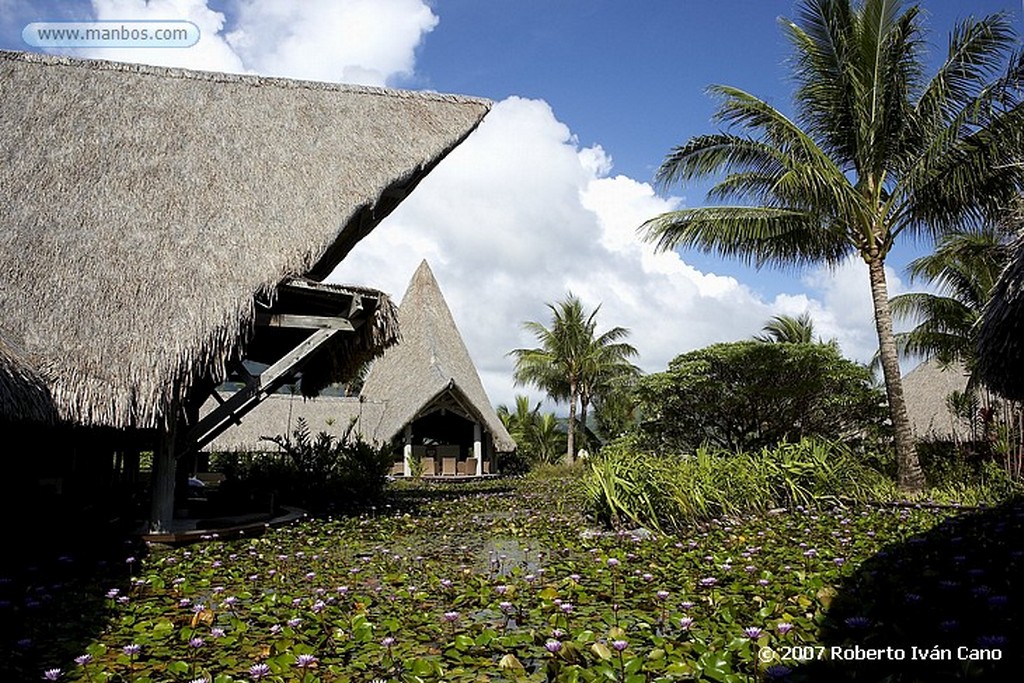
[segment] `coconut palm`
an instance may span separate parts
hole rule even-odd
[[[581,407],[581,417],[585,419],[587,409],[594,396],[616,378],[638,370],[627,361],[636,355],[636,349],[621,340],[630,334],[626,328],[615,327],[601,334],[596,334],[596,319],[600,306],[587,314],[580,299],[570,292],[562,302],[547,305],[553,314],[550,328],[533,321],[524,323],[524,328],[535,336],[541,346],[530,349],[516,349],[510,353],[515,359],[514,381],[518,385],[531,384],[544,391],[556,402],[567,402],[569,407],[566,461],[571,465],[575,456],[575,437],[577,421],[577,406]]]
[[[868,267],[880,357],[895,434],[900,486],[906,490],[923,489],[924,479],[913,445],[902,389],[885,274],[886,259],[894,244],[905,236],[922,236],[979,224],[984,217],[1003,211],[1024,184],[1020,152],[1024,145],[1024,114],[1018,89],[1024,76],[1024,58],[1013,50],[1016,36],[1006,15],[961,20],[950,35],[947,57],[930,80],[924,77],[924,36],[920,7],[895,0],[803,0],[796,21],[783,20],[782,26],[792,45],[795,118],[789,118],[767,102],[737,88],[714,85],[709,91],[721,101],[714,119],[727,128],[718,134],[697,136],[670,152],[656,174],[662,187],[723,174],[708,196],[718,203],[737,199],[740,205],[716,205],[669,212],[643,223],[641,232],[660,249],[687,247],[738,257],[757,266],[838,265],[854,254]]]
[[[911,281],[925,281],[938,287],[938,293],[912,292],[893,297],[889,302],[896,320],[917,320],[917,325],[912,330],[894,335],[900,355],[938,359],[943,364],[960,363],[973,373],[975,355],[977,322],[999,275],[1006,263],[1013,234],[1005,228],[988,226],[978,231],[956,231],[941,238],[934,253],[916,259],[907,266]]]

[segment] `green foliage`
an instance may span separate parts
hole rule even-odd
[[[508,457],[506,465],[511,467],[502,467],[499,471],[509,474],[519,474],[538,464],[554,464],[560,461],[565,453],[567,436],[553,413],[541,413],[539,403],[531,409],[528,396],[517,395],[514,413],[507,406],[501,405],[496,409],[499,417],[517,445],[516,457]]]
[[[894,0],[805,0],[797,4],[797,19],[781,21],[792,48],[793,116],[784,114],[770,102],[735,87],[716,85],[708,88],[719,104],[713,120],[723,127],[720,132],[695,136],[669,152],[656,175],[663,187],[712,179],[708,205],[666,212],[641,225],[645,238],[662,250],[691,248],[737,258],[757,266],[837,265],[855,254],[868,266],[883,374],[891,396],[898,396],[901,380],[888,303],[885,263],[890,250],[905,236],[937,236],[999,214],[1015,204],[1024,185],[1024,90],[1024,59],[1010,15],[1003,13],[961,20],[950,34],[945,58],[931,77],[926,77],[926,33],[921,6]],[[913,450],[908,414],[901,400],[890,405],[902,486],[917,490],[924,484]]]
[[[908,269],[912,281],[923,281],[939,289],[938,293],[912,292],[893,297],[890,302],[895,320],[915,321],[914,329],[896,335],[896,342],[903,356],[936,357],[942,364],[961,363],[973,372],[978,321],[999,275],[1007,261],[1009,253],[1008,245],[1014,234],[1007,226],[996,224],[977,230],[958,230],[942,237],[934,251],[911,262]]]
[[[322,511],[358,507],[381,498],[394,455],[390,448],[372,446],[353,433],[351,425],[341,439],[324,431],[312,436],[305,421],[300,418],[292,434],[266,438],[282,449],[284,455],[264,455],[238,460],[238,471],[233,473],[243,488],[275,493],[280,502],[294,504],[315,511]]]
[[[596,319],[600,306],[588,313],[579,298],[570,293],[563,301],[548,306],[552,313],[551,327],[532,321],[526,322],[523,327],[535,336],[541,346],[530,349],[516,349],[508,354],[515,358],[514,380],[519,385],[531,384],[544,391],[555,401],[569,403],[568,432],[566,446],[567,461],[571,464],[578,446],[576,442],[577,420],[586,425],[588,406],[629,382],[639,374],[639,369],[628,360],[638,354],[633,346],[622,341],[630,333],[626,328],[615,327],[601,334],[596,333]]]
[[[641,416],[639,430],[644,446],[685,453],[705,444],[730,450],[751,450],[808,437],[849,440],[860,442],[875,440],[882,435],[885,416],[884,395],[874,387],[870,372],[863,366],[843,358],[832,344],[769,344],[747,341],[719,344],[676,357],[665,372],[650,375],[638,381],[637,396]]]
[[[814,327],[810,314],[806,312],[795,318],[787,315],[773,316],[762,328],[764,334],[755,336],[754,340],[770,343],[814,343]]]
[[[721,517],[763,513],[775,508],[807,507],[844,500],[864,501],[874,498],[876,489],[885,488],[885,479],[881,474],[867,466],[842,443],[804,439],[797,443],[784,443],[772,448],[736,453],[704,447],[697,448],[692,454],[669,458],[637,450],[629,440],[607,447],[594,459],[586,485],[591,504],[599,518],[612,526],[627,522],[653,528],[679,530],[695,522]]]
[[[451,484],[422,481],[399,481],[373,515],[314,517],[238,539],[213,538],[185,547],[129,548],[113,542],[103,564],[77,553],[73,562],[9,553],[23,564],[6,574],[5,595],[32,597],[44,577],[48,596],[8,619],[9,655],[0,659],[0,681],[40,681],[45,670],[59,667],[65,683],[163,683],[171,681],[321,683],[382,680],[394,683],[465,683],[522,681],[560,683],[704,681],[761,682],[773,680],[769,667],[783,663],[806,681],[880,681],[892,676],[892,661],[876,662],[887,670],[865,676],[865,661],[799,661],[795,646],[931,647],[971,645],[995,633],[1016,644],[1024,633],[1016,609],[1024,507],[1012,505],[982,513],[911,505],[849,505],[740,516],[681,526],[678,533],[605,533],[584,519],[580,481],[585,469],[545,466],[525,478]],[[913,662],[918,681],[1017,680],[1018,661],[1007,649],[1003,660],[964,674],[965,661]],[[815,461],[814,444],[792,446],[795,462]],[[814,489],[804,474],[791,474],[797,485]],[[300,656],[315,657],[315,666],[300,668]],[[992,593],[977,590],[982,580]]]

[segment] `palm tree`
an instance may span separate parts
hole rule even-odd
[[[569,408],[566,462],[572,464],[575,454],[575,436],[577,420],[577,406],[581,406],[581,417],[585,420],[589,403],[616,378],[639,371],[627,361],[636,355],[636,349],[621,340],[630,333],[623,327],[615,327],[601,334],[596,334],[596,318],[600,305],[588,314],[580,300],[570,292],[562,302],[547,305],[553,314],[550,328],[533,321],[524,323],[524,328],[535,336],[541,346],[530,349],[515,349],[510,354],[517,360],[513,378],[517,385],[531,384],[546,392],[555,402],[568,402]]]
[[[801,343],[808,344],[813,343],[814,325],[809,313],[805,312],[795,318],[787,315],[781,315],[775,316],[768,321],[762,329],[765,334],[761,335],[755,335],[754,340],[770,343]]]
[[[890,302],[894,318],[919,321],[912,330],[894,335],[900,355],[909,356],[934,357],[944,364],[960,363],[973,374],[975,357],[977,321],[1007,260],[1013,233],[1007,227],[991,225],[977,231],[956,231],[941,238],[935,252],[912,261],[908,267],[911,281],[922,280],[937,286],[940,293],[916,292],[894,296]]]
[[[1018,89],[1024,76],[1024,56],[1011,52],[1016,38],[1008,17],[1001,14],[961,21],[952,32],[945,61],[930,79],[925,79],[922,61],[924,38],[920,7],[893,0],[803,0],[796,21],[781,22],[793,48],[795,119],[790,119],[767,102],[737,88],[714,85],[709,91],[721,101],[714,119],[727,127],[721,133],[698,136],[671,151],[656,174],[662,187],[725,173],[708,195],[713,201],[739,200],[740,204],[689,208],[657,216],[640,226],[643,235],[662,249],[689,247],[739,257],[759,267],[822,264],[836,266],[855,253],[868,267],[879,351],[895,435],[900,487],[912,491],[923,489],[924,479],[913,445],[903,394],[887,290],[885,263],[892,246],[904,235],[937,235],[954,228],[974,225],[1006,208],[1024,184],[1024,166],[1020,162],[1024,139],[1024,114]]]

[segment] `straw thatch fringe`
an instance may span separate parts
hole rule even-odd
[[[988,387],[1008,398],[1019,401],[1024,400],[1024,235],[1012,246],[1009,260],[994,288],[980,320],[978,334],[978,355],[976,373]]]
[[[45,380],[61,420],[79,424],[148,428],[162,426],[171,416],[165,414],[202,378],[222,379],[226,362],[238,355],[254,331],[254,297],[269,298],[282,280],[307,275],[321,280],[439,161],[478,125],[489,104],[469,98],[191,71],[0,51],[0,153],[5,161],[0,196],[0,333],[23,350]],[[374,350],[359,344],[386,337],[387,320],[382,329],[348,345],[328,366],[338,372]]]
[[[377,437],[381,442],[391,440],[426,407],[446,392],[453,391],[458,396],[465,397],[468,407],[492,436],[497,450],[507,452],[515,449],[515,443],[496,414],[429,265],[424,260],[415,273],[401,302],[398,313],[402,339],[370,367],[361,395],[386,405]]]
[[[326,288],[348,293],[359,293],[377,299],[376,307],[370,319],[353,333],[341,335],[338,341],[329,348],[313,356],[304,368],[301,389],[306,399],[316,396],[329,385],[351,379],[363,365],[379,357],[390,347],[399,342],[400,332],[397,310],[392,300],[385,293],[365,288],[319,284],[320,289]]]
[[[22,355],[0,337],[0,414],[12,421],[30,421],[53,422],[56,416],[56,412],[45,382]]]

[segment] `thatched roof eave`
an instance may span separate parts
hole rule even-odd
[[[322,280],[359,240],[371,231],[431,169],[474,130],[491,105],[477,98],[185,70],[0,50],[0,154],[5,160],[0,188],[0,335],[22,349],[46,387],[60,418],[68,423],[126,428],[159,428],[193,387],[223,378],[225,364],[243,352],[254,331],[254,299],[272,299],[280,283],[299,276]]]

